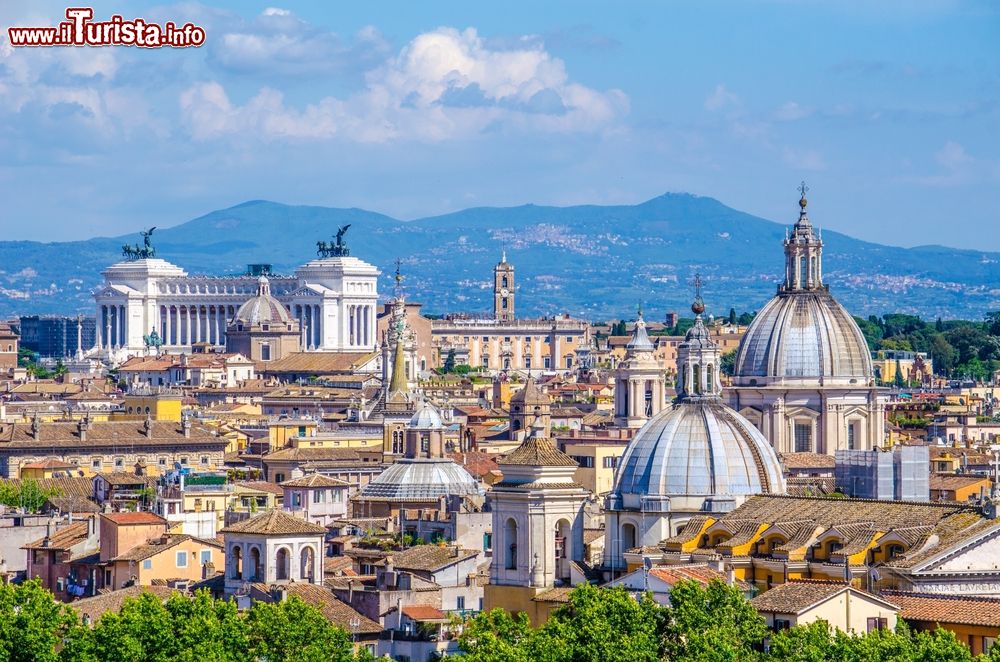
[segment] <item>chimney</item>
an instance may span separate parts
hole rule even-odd
[[[735,570],[732,564],[726,564],[726,582],[728,586],[734,586],[736,581]]]
[[[208,579],[212,577],[216,574],[214,562],[208,561],[203,564],[203,579]]]
[[[189,417],[184,417],[182,421],[182,426],[183,434],[184,438],[190,438],[191,434],[191,422]]]
[[[84,417],[79,420],[78,425],[78,432],[80,441],[83,442],[87,441],[87,434],[89,427],[89,417]]]
[[[153,427],[151,418],[148,413],[144,421],[143,428],[144,435],[148,438],[152,438]]]
[[[37,442],[40,438],[40,423],[37,410],[33,416],[31,426],[32,438]]]
[[[348,598],[347,603],[353,606],[353,596],[354,592],[353,585],[353,581],[349,579],[348,582]]]

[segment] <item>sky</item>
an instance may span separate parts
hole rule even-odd
[[[634,204],[667,192],[687,192],[713,197],[737,209],[782,222],[794,222],[799,180],[808,181],[812,222],[862,239],[902,246],[932,244],[1000,251],[1000,4],[992,2],[902,1],[565,2],[294,2],[238,0],[204,3],[94,2],[95,21],[114,15],[200,25],[207,33],[200,49],[14,48],[7,39],[7,26],[56,25],[67,6],[43,0],[0,1],[0,224],[5,239],[56,241],[130,233],[151,225],[168,226],[251,199],[341,207],[362,207],[407,220],[475,206]]]

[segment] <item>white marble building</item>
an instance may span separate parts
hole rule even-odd
[[[158,257],[120,261],[103,271],[104,284],[94,295],[97,311],[97,345],[92,354],[115,363],[148,352],[144,338],[155,330],[164,343],[160,351],[174,352],[189,351],[193,344],[204,343],[220,348],[225,346],[226,326],[243,303],[257,294],[257,277],[248,275],[223,277],[190,275],[179,267]],[[271,276],[270,281],[271,292],[300,324],[302,351],[373,351],[377,348],[376,319],[378,268],[355,257],[336,256],[317,258],[298,268],[293,276]]]

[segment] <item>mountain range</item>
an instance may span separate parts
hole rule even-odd
[[[396,258],[400,259],[408,299],[422,302],[427,313],[488,311],[492,304],[492,269],[504,249],[516,269],[516,312],[521,316],[567,313],[595,321],[633,315],[640,302],[650,319],[660,319],[667,310],[685,312],[692,297],[691,279],[696,272],[703,276],[705,302],[716,315],[757,310],[772,296],[783,271],[782,239],[798,212],[792,207],[787,223],[776,223],[728,207],[713,198],[672,192],[636,205],[559,207],[528,205],[505,208],[476,208],[405,222],[372,211],[250,201],[167,228],[157,228],[152,238],[158,255],[192,273],[239,274],[251,263],[271,263],[276,273],[288,273],[315,256],[316,241],[330,241],[339,226],[352,225],[345,238],[352,254],[383,269],[380,291],[391,294]],[[929,318],[981,318],[986,311],[1000,309],[1000,253],[931,246],[900,248],[862,241],[836,232],[824,231],[824,278],[834,294],[855,316],[905,311]],[[0,315],[93,313],[92,291],[101,283],[101,270],[121,258],[122,244],[138,242],[138,235],[64,242],[1,241],[0,251]],[[814,225],[823,226],[822,211],[809,209]]]

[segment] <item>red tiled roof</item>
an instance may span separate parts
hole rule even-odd
[[[102,513],[101,516],[111,521],[120,526],[125,525],[143,525],[164,524],[168,523],[165,519],[153,513],[144,511],[136,512],[124,512]]]
[[[448,617],[440,609],[428,604],[415,604],[402,607],[402,613],[409,618],[415,621],[447,621]]]
[[[918,621],[930,623],[973,625],[1000,628],[1000,598],[973,596],[926,594],[891,591],[886,591],[882,593],[886,599],[900,606],[901,610],[899,616],[908,621]]]

